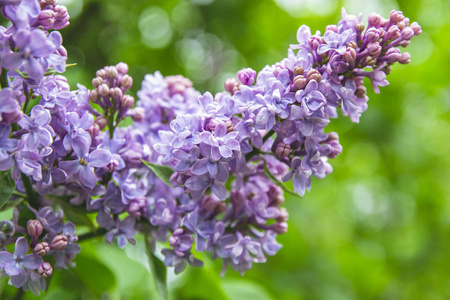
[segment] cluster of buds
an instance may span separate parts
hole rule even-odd
[[[45,30],[59,30],[68,26],[70,17],[69,16],[68,11],[66,7],[62,5],[58,5],[58,2],[55,0],[40,0],[40,6],[41,10],[33,26],[41,26]]]

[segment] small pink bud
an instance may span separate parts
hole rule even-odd
[[[92,85],[96,88],[102,84],[103,84],[103,79],[101,77],[97,77],[92,80]]]
[[[371,24],[373,26],[377,27],[381,24],[382,20],[382,17],[378,14],[374,13],[370,13],[372,14],[369,14],[368,19],[369,24]]]
[[[101,85],[97,87],[98,93],[99,96],[102,97],[109,96],[109,91],[110,89],[108,85],[104,83],[102,84]]]
[[[43,227],[41,223],[37,220],[29,220],[27,223],[27,229],[28,235],[30,235],[32,237],[37,237],[41,235],[43,231]]]
[[[40,242],[42,243],[38,243],[34,248],[34,253],[39,256],[43,256],[49,253],[50,252],[50,248],[47,242]]]
[[[227,133],[229,133],[233,131],[234,130],[234,126],[232,122],[228,120],[228,121],[225,122],[225,123],[227,127]]]
[[[343,56],[345,61],[349,63],[352,62],[354,62],[356,58],[356,50],[353,48],[347,47],[347,49]]]
[[[123,94],[122,90],[120,88],[116,87],[115,88],[111,88],[109,91],[109,92],[110,98],[111,96],[114,100],[118,100],[122,98]]]
[[[293,71],[294,75],[302,75],[304,72],[304,68],[300,66],[295,66]]]
[[[411,27],[414,32],[415,35],[420,35],[422,32],[421,27],[417,22],[413,22],[410,27]]]
[[[338,31],[338,27],[335,25],[329,25],[326,27],[326,31],[330,30],[331,31],[335,32],[336,34]]]
[[[287,209],[283,207],[281,208],[280,209],[280,213],[276,220],[279,222],[287,222],[289,217],[289,214],[287,210],[285,210]]]
[[[127,64],[122,62],[119,62],[115,67],[119,74],[123,75],[127,73],[129,69]]]
[[[38,273],[41,277],[46,278],[52,275],[53,270],[51,264],[47,262],[42,262],[44,263],[40,264],[37,270]]]
[[[139,122],[143,120],[144,120],[146,112],[144,108],[140,107],[137,107],[133,109],[131,116],[133,120],[134,121]]]
[[[277,234],[282,234],[286,233],[288,228],[288,224],[285,222],[278,222],[280,223],[276,223],[274,227],[275,232],[279,233]]]
[[[113,79],[117,77],[118,77],[118,71],[116,67],[114,66],[108,66],[110,67],[105,67],[107,68],[106,71],[106,76],[111,79]]]
[[[123,95],[122,102],[122,107],[127,108],[129,108],[133,107],[134,103],[134,98],[132,96],[126,95],[124,97]]]
[[[293,82],[295,86],[297,89],[301,89],[305,87],[307,82],[307,79],[302,75],[297,75],[296,77],[295,75]]]
[[[96,118],[94,122],[99,126],[100,130],[103,130],[107,125],[107,121],[105,117],[101,116],[100,116]]]
[[[312,70],[308,71],[307,76],[308,82],[312,80],[316,80],[314,81],[319,82],[321,81],[321,74],[315,69],[310,69]]]
[[[355,26],[355,28],[358,32],[362,32],[365,28],[365,25],[362,23],[357,23]]]
[[[400,58],[399,61],[402,64],[408,64],[410,61],[411,56],[410,55],[408,52],[403,52],[405,53],[402,53]]]
[[[395,25],[398,22],[402,21],[405,17],[403,16],[403,12],[394,10],[392,10],[390,14],[390,19]]]
[[[98,101],[99,97],[98,91],[96,90],[92,90],[89,92],[89,96],[91,100],[95,103]]]
[[[234,95],[234,93],[240,89],[239,84],[239,82],[234,78],[228,78],[230,79],[226,79],[224,85],[225,89],[232,95]]]
[[[103,69],[98,70],[96,72],[96,76],[99,77],[105,77],[106,75],[106,71]]]
[[[277,157],[282,158],[287,157],[289,154],[291,150],[291,149],[290,145],[282,142],[277,145],[275,153]]]
[[[406,40],[411,40],[414,35],[415,35],[414,30],[410,27],[405,27],[401,32],[401,36]]]
[[[368,46],[368,50],[369,54],[375,57],[378,57],[381,52],[382,48],[379,43],[370,43]]]
[[[396,39],[401,36],[401,33],[399,27],[395,25],[393,26],[392,26],[388,29],[387,34],[388,39]]]
[[[121,86],[126,90],[130,89],[132,87],[133,81],[132,77],[126,74],[121,77],[120,82]]]
[[[52,248],[56,250],[62,250],[67,246],[68,242],[68,238],[64,235],[58,235],[54,237],[51,243],[51,248]]]

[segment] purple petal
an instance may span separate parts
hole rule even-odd
[[[79,176],[80,182],[86,187],[92,189],[96,184],[98,179],[97,178],[92,169],[88,166],[83,166],[80,171]]]
[[[204,176],[193,176],[186,181],[185,186],[190,189],[195,191],[199,191],[204,190],[210,185],[210,181],[208,177]]]
[[[192,171],[195,175],[203,175],[207,173],[208,171],[207,164],[208,166],[208,159],[204,158],[193,164]]]
[[[76,173],[80,170],[82,166],[77,159],[72,161],[63,161],[59,163],[60,168],[66,172],[68,176],[70,176]]]
[[[21,273],[19,272],[22,270],[23,270],[19,263],[13,260],[14,261],[10,261],[5,264],[5,273],[9,276],[15,276]]]
[[[19,274],[15,276],[11,276],[11,282],[14,287],[18,288],[24,285],[27,279],[27,277],[25,271],[22,269],[21,269]]]
[[[208,160],[207,167],[207,171],[210,173],[212,177],[216,177],[217,172],[218,170],[217,163],[209,162]]]
[[[221,182],[225,182],[228,180],[229,174],[227,167],[222,163],[218,163],[218,169],[216,177],[216,181],[217,180]]]
[[[227,196],[227,192],[226,189],[224,185],[218,182],[214,182],[213,186],[212,184],[211,187],[211,191],[221,200],[225,200]]]
[[[26,254],[28,250],[28,244],[25,238],[23,237],[19,237],[21,238],[18,238],[15,244],[15,250],[14,255],[19,258],[22,259]]]
[[[100,168],[105,166],[109,163],[111,159],[111,155],[109,151],[102,149],[98,149],[89,154],[88,161],[88,165],[94,167],[96,167]]]
[[[9,70],[18,68],[23,62],[24,61],[22,53],[18,52],[14,52],[16,53],[10,53],[3,55],[1,62],[2,63],[2,67]]]
[[[32,57],[29,57],[28,60],[25,61],[25,69],[29,76],[33,79],[40,79],[43,77],[44,73],[43,67],[42,66],[39,62],[39,61]]]
[[[2,251],[1,253],[0,251],[0,268],[4,268],[5,264],[10,261],[13,261],[14,259],[14,255],[6,251]]]
[[[42,258],[34,254],[29,254],[31,255],[28,255],[23,259],[21,263],[22,265],[23,266],[28,269],[37,269],[42,262],[43,262]]]
[[[214,130],[214,135],[217,137],[224,137],[226,135],[227,131],[227,127],[225,123],[223,122],[219,122],[221,123],[217,124]]]
[[[224,157],[231,157],[232,155],[232,151],[228,146],[224,145],[220,146],[219,145],[219,150],[220,154]]]

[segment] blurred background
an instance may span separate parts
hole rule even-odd
[[[370,12],[374,11],[387,17],[392,9],[402,10],[405,15],[422,26],[423,34],[414,38],[408,50],[412,56],[410,65],[396,65],[388,78],[391,84],[376,95],[369,89],[369,110],[363,114],[359,125],[344,118],[334,120],[327,129],[338,132],[344,152],[332,162],[335,171],[323,180],[314,179],[312,190],[300,199],[286,196],[285,206],[290,214],[289,231],[278,239],[284,247],[264,264],[257,264],[243,276],[231,270],[220,278],[221,264],[204,255],[205,267],[199,269],[189,268],[177,277],[169,270],[170,299],[332,299],[450,299],[450,30],[450,2],[446,0],[397,1],[393,0],[362,1],[308,0],[179,0],[146,1],[142,0],[58,0],[68,7],[72,25],[61,31],[70,61],[78,63],[66,73],[73,90],[78,82],[90,88],[96,69],[122,61],[128,63],[135,83],[133,92],[137,91],[145,74],[160,70],[163,75],[181,74],[191,79],[198,91],[222,91],[224,79],[234,77],[239,68],[248,67],[258,70],[285,57],[289,44],[296,43],[296,30],[302,23],[323,32],[326,25],[339,22],[341,6],[354,15],[363,12],[365,24]],[[55,273],[47,295],[41,295],[43,299],[158,299],[147,264],[142,240],[134,247],[128,245],[124,251],[99,241],[82,242],[82,253],[76,258],[77,268]],[[24,299],[35,299],[29,292]]]

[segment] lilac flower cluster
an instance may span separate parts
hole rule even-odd
[[[344,13],[338,26],[328,26],[324,36],[312,35],[308,27],[302,25],[298,32],[298,45],[292,45],[287,58],[258,72],[247,67],[225,82],[226,92],[201,94],[193,88],[191,81],[179,75],[164,77],[158,72],[146,75],[136,101],[127,94],[133,83],[125,63],[105,67],[97,71],[90,90],[81,85],[73,92],[64,76],[57,74],[64,71],[67,55],[58,30],[68,25],[67,9],[52,0],[0,0],[3,16],[13,23],[8,29],[0,28],[0,63],[2,68],[0,98],[0,171],[9,171],[17,189],[7,203],[15,203],[13,220],[0,222],[0,276],[8,276],[12,285],[38,293],[46,288],[46,279],[56,269],[74,267],[73,259],[80,249],[70,215],[81,213],[95,213],[98,230],[79,237],[103,235],[108,243],[116,242],[120,248],[134,243],[137,232],[150,236],[153,242],[168,242],[162,252],[166,266],[174,267],[177,274],[188,264],[201,267],[202,262],[194,257],[191,250],[211,252],[212,257],[223,259],[225,272],[228,266],[242,273],[250,269],[252,264],[266,261],[266,255],[275,255],[281,246],[276,240],[277,235],[287,232],[288,212],[283,208],[285,185],[281,182],[292,180],[294,191],[303,196],[310,187],[312,175],[321,179],[333,171],[328,161],[343,152],[336,132],[326,133],[324,128],[337,114],[338,107],[356,123],[367,106],[367,97],[362,78],[368,77],[378,93],[378,87],[387,85],[386,76],[394,62],[407,63],[410,57],[396,48],[408,44],[411,37],[420,33],[420,27],[394,10],[387,21],[375,14],[369,16],[369,26],[365,32],[360,18]],[[127,116],[135,122],[130,126],[120,126]],[[35,217],[24,222],[27,214]]]

